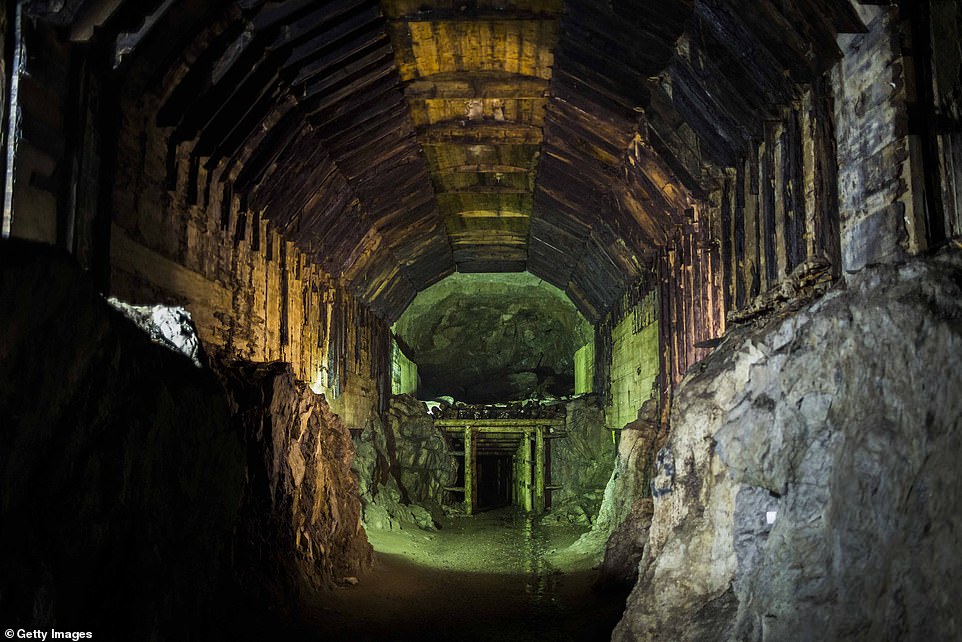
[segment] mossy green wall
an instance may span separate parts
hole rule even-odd
[[[412,394],[417,395],[419,384],[417,364],[407,358],[395,343],[393,348],[392,371],[392,394]]]
[[[612,353],[610,375],[610,403],[606,410],[606,425],[615,430],[636,419],[638,410],[644,401],[652,397],[657,391],[656,383],[660,367],[658,343],[657,297],[653,294],[645,298],[616,325],[612,333]]]

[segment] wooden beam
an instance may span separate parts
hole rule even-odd
[[[470,186],[446,189],[438,189],[436,193],[441,194],[532,194],[531,190],[512,186],[492,185],[473,185]]]
[[[466,5],[458,8],[423,8],[414,13],[389,18],[394,22],[469,22],[473,23],[486,21],[513,22],[551,21],[557,18],[557,13],[553,11],[529,10],[516,9],[507,11],[499,8],[470,7]]]
[[[417,134],[421,144],[493,144],[536,145],[542,142],[542,128],[510,121],[486,120],[463,120],[465,121],[444,122],[417,128]]]
[[[464,444],[464,497],[465,513],[469,515],[473,514],[475,506],[476,491],[474,478],[476,473],[475,462],[476,461],[474,440],[475,434],[474,430],[470,424],[463,426]]]
[[[513,429],[522,428],[528,431],[534,431],[537,426],[564,426],[565,418],[541,418],[519,419],[453,419],[443,418],[435,420],[435,425],[446,428],[450,427],[462,429],[467,426],[475,426],[480,432],[497,432],[501,429]]]
[[[505,174],[514,173],[527,173],[533,170],[531,168],[518,166],[497,164],[468,164],[449,167],[439,168],[435,173],[441,175],[463,173],[501,173]]]
[[[534,501],[534,510],[538,513],[544,512],[545,506],[545,451],[544,430],[540,428],[534,432],[535,442]]]
[[[532,470],[531,451],[531,442],[530,438],[526,436],[521,442],[519,447],[520,453],[519,485],[521,494],[520,501],[522,508],[527,512],[532,512],[534,507],[533,489],[531,481]]]
[[[405,97],[409,100],[444,99],[498,98],[505,99],[544,98],[548,89],[549,81],[535,76],[493,71],[460,71],[456,72],[444,72],[408,81],[404,88]]]

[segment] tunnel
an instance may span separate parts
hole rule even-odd
[[[7,639],[179,640],[921,640],[962,638],[954,604],[962,589],[962,368],[962,10],[957,0],[10,0],[0,3],[0,172],[4,185],[0,232],[0,618]]]

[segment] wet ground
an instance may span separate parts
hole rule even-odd
[[[597,573],[590,568],[598,562],[597,556],[574,555],[565,549],[585,530],[574,527],[543,526],[514,509],[502,509],[468,517],[448,518],[439,531],[368,532],[379,559],[374,569],[360,578],[360,583],[323,595],[323,604],[306,614],[309,628],[325,640],[576,641],[607,640],[624,607],[624,595],[600,594],[592,590]]]

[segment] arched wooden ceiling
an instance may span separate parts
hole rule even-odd
[[[642,274],[694,199],[707,195],[723,167],[732,166],[780,106],[796,98],[799,84],[812,82],[838,59],[836,33],[864,29],[846,0],[306,0],[32,0],[31,14],[72,30],[75,40],[118,35],[153,24],[143,37],[123,40],[129,51],[121,67],[128,93],[152,92],[162,97],[155,123],[170,133],[171,154],[183,149],[218,178],[216,188],[265,217],[319,263],[340,277],[380,316],[394,321],[417,292],[455,271],[528,271],[563,289],[588,318],[596,321],[625,288]]]
[[[383,4],[389,23],[389,30],[402,83],[419,142],[427,160],[440,213],[450,241],[456,269],[462,272],[501,272],[526,270],[536,174],[539,164],[554,51],[558,35],[558,16],[563,6],[560,0],[529,1],[498,10],[462,7],[462,3],[436,2],[432,6],[408,0],[386,0]]]

